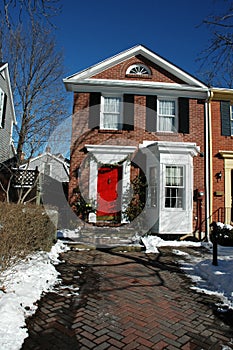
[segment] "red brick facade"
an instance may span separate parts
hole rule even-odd
[[[134,131],[123,130],[119,131],[103,131],[98,129],[92,130],[88,129],[89,107],[89,93],[74,93],[73,127],[70,171],[71,177],[69,189],[69,197],[71,205],[76,198],[73,194],[74,190],[78,185],[78,181],[76,176],[77,170],[82,162],[86,155],[83,149],[85,144],[117,144],[119,140],[128,140],[128,142],[137,145],[145,140],[183,142],[192,142],[200,146],[200,151],[204,153],[204,101],[194,99],[190,99],[189,104],[190,116],[189,120],[190,124],[190,134],[173,133],[151,132],[146,132],[146,96],[134,95],[135,112],[134,117]],[[204,189],[205,185],[204,160],[203,156],[194,157],[194,189]],[[121,79],[123,74],[128,66],[133,63],[138,62],[138,58],[132,59],[128,62],[125,62],[111,69],[107,70],[95,77]],[[151,78],[155,81],[159,75],[159,81],[168,82],[169,80],[166,74],[162,74],[150,66],[153,73]],[[193,216],[193,228],[195,231],[197,212],[197,203],[194,201]],[[205,210],[205,199],[203,205],[203,214]]]
[[[131,58],[125,62],[118,64],[113,67],[93,76],[92,79],[107,79],[126,80],[131,79],[129,80],[144,81],[149,81],[171,83],[179,83],[184,84],[183,81],[152,62],[140,55]],[[143,76],[138,77],[137,75],[132,75],[126,74],[127,69],[134,64],[140,64],[140,63],[145,65],[150,68],[151,74],[150,76],[142,77]]]
[[[200,147],[200,153],[193,158],[193,190],[200,189],[205,191],[205,158],[199,155],[205,152],[205,98],[193,97],[192,92],[188,92],[183,93],[182,90],[176,93],[175,98],[184,97],[189,98],[189,133],[171,132],[148,132],[146,129],[146,99],[147,93],[139,93],[133,92],[134,98],[134,130],[102,130],[99,128],[90,129],[88,125],[90,108],[90,95],[92,90],[84,92],[79,87],[78,92],[74,92],[73,118],[71,156],[70,173],[69,198],[71,205],[75,202],[76,198],[75,190],[78,185],[78,172],[80,167],[85,168],[85,160],[87,156],[85,145],[114,145],[135,146],[137,147],[145,141],[166,141],[184,143],[193,143]],[[188,86],[187,82],[151,61],[141,55],[137,55],[95,74],[90,77],[90,81],[98,79],[128,81],[138,82],[140,88],[140,82],[152,82],[170,84],[174,84],[174,90],[177,85],[185,86]],[[128,67],[135,63],[140,63],[147,66],[151,72],[151,76],[131,75],[126,74]],[[197,203],[194,199],[193,204],[193,233],[197,228],[197,218],[199,214],[197,210]],[[205,223],[205,199],[204,197],[202,209],[202,219]],[[105,90],[104,86],[97,86],[95,91],[100,93]],[[86,186],[84,191],[88,192],[88,183]],[[201,230],[205,231],[205,225],[204,223]],[[157,89],[153,95],[158,95]],[[169,90],[165,93],[169,97]],[[131,178],[133,173],[131,169]],[[89,170],[87,169],[87,175]]]

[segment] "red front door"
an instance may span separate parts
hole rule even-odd
[[[119,222],[120,218],[121,210],[121,190],[122,170],[121,166],[104,166],[98,169],[97,194],[97,221],[115,221]]]

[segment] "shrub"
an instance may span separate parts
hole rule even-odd
[[[0,203],[0,271],[15,263],[19,260],[24,258],[29,254],[39,250],[48,251],[50,250],[55,238],[55,228],[53,224],[50,220],[42,206],[30,205]]]
[[[123,214],[125,218],[131,222],[139,215],[140,215],[145,206],[146,200],[146,190],[147,186],[146,177],[143,175],[138,175],[140,176],[135,177],[131,183],[132,193],[130,188],[129,193],[126,194],[125,202],[127,203],[129,198],[132,196],[132,198],[126,209]]]
[[[87,203],[85,199],[83,197],[79,188],[80,187],[78,187],[74,189],[74,192],[76,196],[76,200],[74,201],[73,206],[75,212],[78,217],[84,221],[88,222],[88,217],[89,213],[94,212],[95,212],[95,210],[89,202]]]
[[[213,222],[211,225],[212,231],[212,233],[210,237],[212,242],[215,241],[219,244],[225,246],[233,246],[233,228],[231,225],[227,225],[220,223]]]

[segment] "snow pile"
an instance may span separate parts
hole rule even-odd
[[[142,237],[141,239],[146,249],[146,253],[157,253],[159,252],[157,248],[165,246],[173,246],[182,247],[180,246],[186,247],[191,246],[200,247],[202,243],[198,242],[180,241],[166,241],[156,236],[144,236],[146,237]]]
[[[39,252],[30,256],[25,260],[10,268],[3,273],[0,277],[0,300],[0,349],[9,350],[19,350],[24,340],[28,336],[25,320],[25,318],[34,313],[37,307],[35,302],[40,299],[42,292],[46,292],[50,290],[58,280],[58,273],[53,265],[59,262],[58,257],[60,252],[67,250],[67,248],[62,242],[57,242],[52,248],[49,253],[43,252]]]
[[[229,225],[231,224],[226,224],[219,222],[215,223],[218,224],[216,225],[222,229],[232,230],[233,228],[233,226]]]
[[[60,239],[67,239],[78,238],[80,237],[80,233],[81,227],[77,227],[79,228],[73,230],[67,229],[65,229],[57,231],[57,238]]]

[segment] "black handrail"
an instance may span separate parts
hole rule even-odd
[[[213,246],[213,250],[212,263],[214,266],[218,266],[218,261],[217,257],[218,253],[217,244],[217,235],[218,227],[216,222],[212,222],[210,226],[211,230],[211,239]]]

